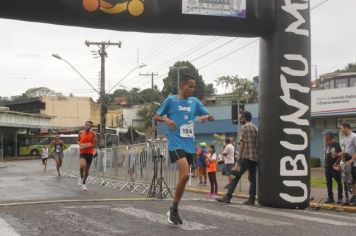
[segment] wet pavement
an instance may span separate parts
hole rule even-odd
[[[21,161],[0,163],[0,235],[126,235],[258,235],[353,235],[356,229],[356,214],[348,213],[340,213],[327,211],[274,209],[269,208],[244,206],[239,199],[234,199],[233,204],[222,204],[200,194],[187,193],[180,205],[180,213],[184,221],[183,225],[176,227],[169,225],[166,218],[166,212],[171,204],[171,200],[157,200],[143,199],[142,195],[125,191],[119,191],[93,185],[88,185],[89,191],[85,192],[81,191],[77,185],[77,179],[66,177],[59,177],[52,175],[54,171],[54,161],[50,160],[48,173],[43,173],[41,162],[37,161]]]

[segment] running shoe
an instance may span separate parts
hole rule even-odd
[[[82,186],[81,190],[82,188],[82,191],[87,191],[87,188],[85,184],[82,184],[81,188]]]
[[[175,225],[181,224],[183,223],[178,214],[178,209],[173,209],[172,206],[168,212],[167,211],[168,221],[169,223]]]
[[[81,186],[83,181],[83,179],[79,178],[78,182],[78,186]]]

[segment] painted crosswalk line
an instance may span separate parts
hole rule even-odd
[[[68,209],[60,209],[62,210],[54,211],[46,211],[46,214],[65,224],[68,227],[72,227],[75,229],[80,229],[80,231],[89,235],[97,235],[102,234],[106,232],[113,234],[127,234],[127,232],[123,230],[119,230],[114,228],[109,227],[109,225],[100,222],[92,219],[83,215]],[[90,226],[90,229],[89,227],[85,226]]]
[[[205,208],[194,206],[182,206],[180,209],[193,212],[224,218],[236,221],[244,221],[261,225],[268,226],[292,225],[292,223],[285,222],[281,221],[265,219],[261,217],[256,217],[239,214],[232,213],[220,211],[207,209]]]
[[[356,224],[342,221],[335,220],[325,219],[325,217],[321,218],[307,215],[307,211],[302,211],[300,212],[305,214],[304,215],[275,210],[265,208],[236,205],[231,205],[231,207],[237,208],[243,210],[249,211],[266,214],[271,215],[275,215],[281,217],[285,217],[294,219],[299,220],[314,222],[331,225],[338,226],[356,226]]]
[[[21,235],[17,233],[4,219],[0,218],[0,236],[19,236]]]
[[[168,225],[167,216],[164,214],[160,214],[144,210],[131,207],[127,207],[129,208],[112,208],[113,211],[120,212],[127,215],[137,218],[148,220],[152,222],[161,224],[166,225]],[[217,229],[217,227],[215,226],[211,226],[200,223],[189,221],[185,221],[184,224],[179,226],[179,228],[184,230],[191,231],[204,231],[208,230]]]
[[[309,211],[307,211],[307,213],[315,215],[319,215],[324,216],[335,218],[341,219],[348,220],[356,221],[356,214],[346,213],[342,214],[344,215],[339,215],[343,213],[335,214],[321,212]]]

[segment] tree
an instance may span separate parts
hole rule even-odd
[[[123,100],[118,98],[122,98],[128,100],[128,99],[130,95],[129,91],[128,91],[125,89],[117,89],[111,94],[107,94],[107,100],[108,104],[113,105],[117,105],[117,104],[120,99],[120,101]]]
[[[0,95],[0,106],[5,106],[5,103],[10,100],[6,97],[1,97]]]
[[[163,96],[161,92],[159,91],[157,86],[154,86],[154,89],[148,88],[149,89],[145,89],[140,92],[141,99],[147,102],[156,102],[161,103],[162,101]]]
[[[139,117],[144,120],[144,124],[142,128],[141,126],[142,129],[138,129],[141,131],[146,133],[147,134],[152,135],[152,121],[153,117],[156,112],[157,108],[157,105],[153,104],[151,104],[151,105],[143,107],[142,109],[138,110],[137,115]]]
[[[256,102],[258,99],[258,93],[255,84],[251,81],[245,78],[239,78],[237,74],[236,76],[225,76],[219,77],[216,81],[218,86],[220,85],[224,86],[227,91],[228,89],[228,93],[233,94],[236,99],[240,101],[251,102]]]
[[[210,83],[206,85],[205,88],[205,94],[208,95],[214,95],[216,93],[216,89],[215,89],[213,84],[211,83]]]
[[[24,95],[28,98],[38,97],[47,96],[56,96],[63,97],[64,95],[62,93],[56,92],[55,91],[50,89],[46,87],[38,87],[36,88],[31,88],[25,91]]]
[[[181,76],[186,73],[190,74],[196,78],[196,87],[195,92],[193,96],[195,96],[200,99],[204,98],[205,92],[205,84],[202,78],[195,66],[193,65],[188,61],[177,61],[170,69],[167,77],[163,80],[164,84],[164,86],[162,92],[163,96],[166,97],[172,94],[177,94],[178,90],[177,69],[172,68],[175,67],[186,67],[186,69],[180,69],[180,76]]]
[[[337,72],[356,72],[356,62],[354,63],[349,63],[345,68],[340,70],[341,69],[334,71]]]
[[[14,101],[25,100],[31,98],[46,96],[53,96],[64,97],[63,93],[57,92],[46,87],[37,87],[35,88],[31,88],[25,91],[23,94],[15,96],[11,96],[11,100]]]

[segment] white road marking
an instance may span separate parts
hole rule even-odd
[[[343,215],[337,214],[333,214],[320,212],[310,211],[306,211],[306,212],[311,214],[318,215],[326,216],[336,218],[348,220],[352,220],[356,221],[356,215],[351,213],[347,213]]]
[[[110,208],[110,206],[104,205],[90,205],[86,206],[66,206],[63,208],[68,209],[97,209]]]
[[[66,206],[62,208],[69,209],[98,209],[111,208],[114,206],[104,205],[86,205],[82,206]],[[115,207],[130,207],[133,205],[123,204],[117,204],[119,205],[115,205]]]
[[[183,206],[179,208],[181,209],[207,215],[220,217],[225,218],[232,220],[239,221],[244,221],[252,223],[257,224],[268,226],[292,225],[292,223],[285,222],[281,221],[272,220],[261,218],[239,214],[229,213],[230,212],[225,212],[214,210],[193,206]]]
[[[340,221],[327,219],[323,218],[313,217],[305,215],[296,214],[287,212],[274,210],[265,208],[254,207],[244,206],[235,205],[231,205],[231,207],[232,207],[248,211],[252,211],[254,212],[267,214],[271,215],[275,215],[281,217],[286,217],[294,219],[307,221],[316,222],[324,224],[339,226],[356,226],[356,224]],[[301,211],[301,213],[307,212],[305,211]]]
[[[6,221],[1,218],[0,219],[0,236],[19,236],[21,235],[17,233]]]
[[[151,221],[152,222],[167,225],[169,224],[167,218],[166,214],[160,214],[144,210],[138,209],[131,207],[127,207],[129,208],[112,208],[113,211],[115,211],[123,213],[134,217],[143,219]],[[215,226],[211,226],[203,224],[190,221],[184,221],[182,225],[179,226],[179,228],[184,230],[191,231],[202,231],[216,229],[218,228]]]
[[[105,234],[105,232],[108,232],[114,234],[127,234],[127,232],[122,230],[112,229],[109,225],[101,223],[97,221],[70,210],[64,209],[57,211],[47,211],[46,214],[48,214],[52,216],[57,220],[62,222],[65,224],[64,227],[72,226],[75,229],[80,229],[81,232],[91,235]],[[91,227],[86,227],[89,226]]]

